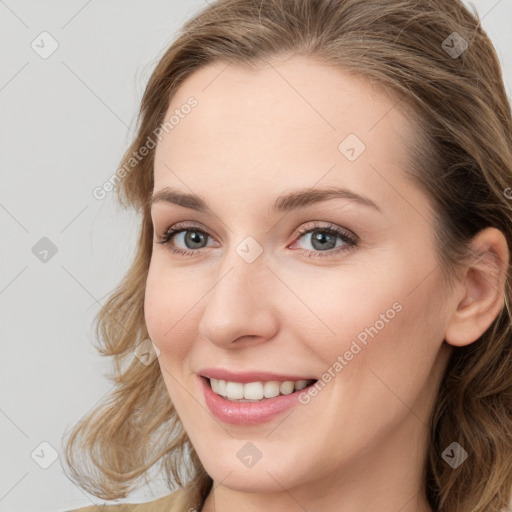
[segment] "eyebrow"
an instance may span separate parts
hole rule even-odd
[[[278,197],[273,204],[271,211],[274,213],[282,213],[309,206],[321,202],[338,198],[345,199],[358,204],[375,209],[380,212],[383,210],[372,200],[362,195],[356,193],[345,188],[333,187],[314,189],[309,188],[296,190],[285,194]],[[206,213],[213,213],[205,201],[199,195],[188,193],[184,193],[169,187],[165,187],[154,193],[149,200],[149,205],[162,202],[178,205],[187,208]]]

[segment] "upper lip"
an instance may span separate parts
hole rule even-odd
[[[263,381],[282,381],[317,380],[315,377],[296,375],[287,375],[257,370],[242,372],[236,372],[219,368],[206,368],[196,372],[200,375],[204,377],[234,382],[245,383]]]

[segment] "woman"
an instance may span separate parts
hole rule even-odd
[[[405,1],[319,0],[219,0],[188,22],[155,68],[142,100],[139,130],[117,173],[119,199],[139,212],[142,220],[138,250],[130,270],[97,318],[103,353],[114,357],[116,392],[76,427],[65,448],[71,476],[82,488],[103,499],[123,498],[155,463],[166,476],[173,493],[147,504],[106,506],[107,510],[195,510],[225,512],[233,510],[414,511],[473,512],[502,510],[509,502],[512,483],[512,395],[510,251],[512,228],[509,193],[512,176],[512,119],[495,50],[477,20],[458,0]],[[77,459],[85,451],[93,465],[81,466]]]

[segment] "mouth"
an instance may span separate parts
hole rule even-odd
[[[244,383],[212,378],[201,376],[201,377],[214,393],[228,401],[233,402],[263,402],[267,400],[281,396],[291,395],[303,390],[315,384],[318,379],[307,379],[280,381],[274,380],[248,382]]]
[[[262,372],[235,373],[219,369],[207,369],[197,375],[203,391],[203,395],[206,406],[215,417],[223,422],[243,426],[252,426],[272,421],[289,409],[305,403],[301,400],[301,394],[307,394],[310,388],[317,383],[317,379],[305,379],[298,375],[288,376]]]

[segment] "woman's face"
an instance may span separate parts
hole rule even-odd
[[[297,489],[291,494],[304,500],[331,488],[347,491],[363,479],[390,489],[412,489],[421,479],[428,418],[450,350],[443,340],[452,298],[443,286],[435,251],[433,215],[428,198],[407,180],[408,163],[403,134],[412,128],[393,102],[364,81],[300,56],[259,66],[258,71],[219,63],[198,70],[180,86],[165,117],[178,116],[156,147],[154,195],[168,188],[151,207],[155,238],[146,289],[145,316],[150,337],[161,352],[158,359],[168,392],[192,443],[209,475],[225,489],[258,493]],[[279,391],[284,396],[243,403],[234,397],[274,395]],[[214,384],[215,394],[204,375],[231,382]],[[170,228],[180,230],[164,244],[159,244]],[[184,107],[192,96],[197,102],[194,108]],[[300,389],[312,379],[319,381],[314,385]]]

